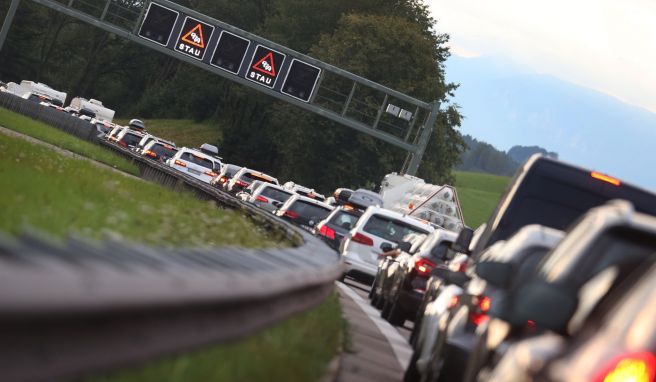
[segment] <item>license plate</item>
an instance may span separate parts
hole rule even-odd
[[[300,225],[300,227],[308,231],[311,231],[312,229],[313,228],[306,225]]]
[[[196,175],[200,175],[201,174],[200,171],[194,170],[195,169],[188,168],[188,172]]]

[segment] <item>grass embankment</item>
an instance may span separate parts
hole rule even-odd
[[[341,310],[337,298],[333,295],[319,307],[278,324],[243,341],[212,348],[162,361],[137,369],[123,371],[106,377],[94,378],[87,382],[139,382],[143,381],[192,382],[225,381],[243,382],[258,381],[297,381],[302,382],[319,380],[324,374],[330,359],[335,355],[340,339],[339,332],[342,326]]]
[[[107,231],[117,232],[124,237],[152,244],[191,245],[236,245],[250,247],[272,246],[280,244],[268,238],[243,216],[235,212],[217,209],[213,203],[198,200],[190,194],[171,191],[161,186],[126,177],[83,160],[63,156],[45,147],[0,134],[0,229],[14,234],[27,225],[60,236],[70,232],[78,232],[87,237],[97,238]]]
[[[168,119],[149,119],[144,121],[147,131],[156,136],[175,142],[178,147],[197,147],[204,143],[216,144],[222,136],[221,131],[217,122],[195,122],[192,120]],[[129,120],[118,119],[115,122],[121,125],[127,125]]]
[[[125,172],[135,175],[139,175],[137,167],[125,159],[114,154],[107,150],[88,142],[82,140],[69,134],[43,123],[22,115],[0,107],[0,126],[4,127],[35,138],[75,153],[106,164]]]
[[[455,173],[456,180],[455,184],[465,219],[467,225],[475,229],[481,224],[487,221],[497,204],[501,196],[505,190],[510,178],[502,176],[480,173],[456,171]]]

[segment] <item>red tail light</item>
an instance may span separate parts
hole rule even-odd
[[[471,296],[471,305],[469,315],[469,319],[473,324],[477,326],[483,323],[489,319],[489,317],[487,314],[491,306],[491,301],[489,297],[485,296]]]
[[[429,276],[432,270],[436,265],[430,261],[426,259],[421,258],[415,262],[415,271],[416,269],[418,275],[420,276],[427,277]]]
[[[284,212],[284,216],[288,217],[289,218],[294,219],[298,218],[299,215],[296,213],[288,210]]]
[[[369,246],[373,246],[373,241],[371,238],[360,233],[357,233],[353,236],[352,236],[351,240],[357,243]]]
[[[467,271],[467,261],[461,262],[458,266],[457,272],[463,272],[463,273]]]
[[[207,175],[213,178],[217,176],[217,174],[211,171],[207,171],[206,170],[205,175]]]
[[[458,304],[459,300],[459,296],[455,295],[451,297],[447,306],[448,309],[452,309],[453,308]]]
[[[150,150],[147,150],[143,153],[146,155],[150,157],[155,158],[157,157],[157,154]]]
[[[221,176],[219,180],[222,183],[226,183],[227,181],[227,177],[225,176]]]
[[[649,352],[640,352],[636,353],[625,354],[614,359],[601,370],[593,380],[595,382],[622,382],[626,381],[643,382],[648,382],[653,381],[656,374],[656,356]]]
[[[187,167],[185,163],[179,160],[175,160],[174,162],[175,164],[183,167]]]
[[[332,229],[326,225],[324,225],[320,228],[319,233],[322,235],[330,239],[335,239],[335,230]]]
[[[249,184],[245,182],[240,180],[236,180],[235,183],[237,185],[243,187],[247,187]]]
[[[128,146],[126,142],[121,140],[122,141],[118,141],[118,144],[126,148],[128,147]]]
[[[257,196],[256,199],[256,200],[261,202],[268,203],[269,201],[265,197],[261,196]]]

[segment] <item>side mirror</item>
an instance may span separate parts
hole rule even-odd
[[[455,241],[451,245],[451,249],[457,252],[468,254],[470,254],[469,247],[473,237],[474,231],[468,227],[464,227],[460,232],[458,236]]]
[[[510,313],[511,323],[518,325],[522,325],[530,319],[543,328],[561,333],[565,331],[568,323],[575,311],[578,303],[577,295],[571,292],[561,285],[555,284],[550,284],[542,280],[532,280],[518,290],[513,299]]]
[[[403,241],[399,243],[397,247],[398,249],[404,252],[409,252],[412,246],[412,244],[408,242]]]
[[[508,263],[492,261],[484,261],[477,264],[475,270],[477,275],[493,286],[500,288],[507,288],[510,282],[512,275],[512,265]]]
[[[382,245],[381,243],[380,249],[384,252],[388,252],[392,250],[393,250],[393,246],[389,243],[383,243]]]

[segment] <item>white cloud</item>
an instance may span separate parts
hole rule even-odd
[[[547,73],[568,81],[606,93],[627,102],[656,112],[656,2],[649,0],[552,0],[548,2],[517,0],[478,1],[474,0],[428,0],[432,13],[438,21],[437,31],[451,34],[452,54],[467,57],[482,55],[494,55],[508,58],[539,73]]]

